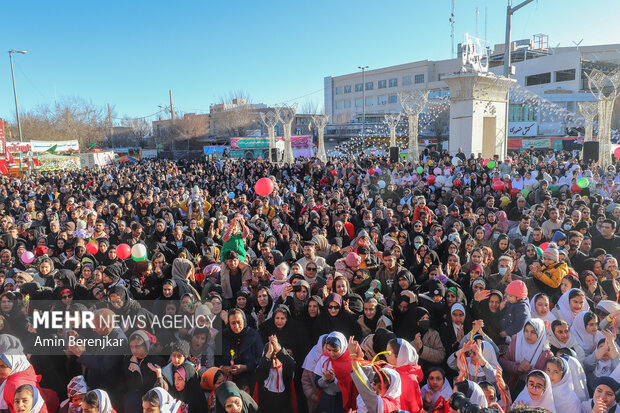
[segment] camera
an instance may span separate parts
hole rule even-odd
[[[302,285],[294,285],[292,288],[292,292],[300,292],[302,288]]]
[[[461,392],[455,392],[450,396],[449,400],[449,404],[452,409],[460,412],[461,413],[499,413],[499,410],[495,408],[484,408],[479,405],[474,403]]]

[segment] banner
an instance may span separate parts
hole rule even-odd
[[[57,146],[55,152],[63,152],[71,150],[79,151],[79,144],[77,140],[70,140],[66,141],[40,141],[18,142],[6,142],[6,151],[12,153],[22,153],[26,154],[29,152],[46,152],[55,145]]]
[[[230,138],[230,150],[251,149],[269,149],[269,137],[257,137],[253,138],[239,137],[234,138]],[[291,137],[291,144],[292,148],[307,149],[312,147],[312,135],[295,135]],[[284,138],[278,135],[275,139],[280,142],[284,142]]]
[[[6,144],[4,128],[4,122],[1,118],[0,121],[0,155],[2,155],[2,156],[6,154]]]
[[[524,148],[529,149],[527,148],[533,147],[537,149],[542,148],[549,148],[552,146],[551,139],[547,138],[542,138],[544,139],[523,139],[522,142],[522,148]]]
[[[509,136],[529,137],[538,136],[538,126],[537,122],[509,122]]]

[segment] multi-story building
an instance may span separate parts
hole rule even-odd
[[[511,61],[516,73],[512,77],[518,82],[509,110],[509,126],[515,136],[528,137],[565,135],[573,125],[565,114],[578,112],[577,102],[595,100],[588,90],[587,74],[594,68],[605,71],[618,67],[620,60],[620,44],[549,48],[547,35],[536,35],[533,40],[514,41],[511,46]],[[370,125],[382,122],[384,114],[402,111],[397,92],[414,89],[430,90],[429,99],[449,96],[449,89],[442,79],[444,75],[458,72],[461,68],[461,58],[436,61],[425,60],[370,70],[366,70],[364,74],[360,71],[338,76],[328,76],[324,78],[324,105],[331,122],[326,133],[327,137],[342,139],[360,135],[362,115],[365,108],[365,123]],[[502,44],[489,51],[489,71],[498,74],[503,74],[504,45]],[[444,123],[435,130],[423,129],[420,134],[447,137],[448,129]],[[528,124],[527,133],[523,134],[523,122]]]

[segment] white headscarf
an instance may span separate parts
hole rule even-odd
[[[542,316],[537,312],[535,304],[537,299],[541,294],[542,293],[538,293],[534,295],[530,301],[530,309],[531,317],[533,318],[537,318],[541,319],[547,323],[549,324],[556,320],[556,318],[551,311],[550,309],[547,314],[548,315]]]
[[[31,367],[31,365],[24,354],[14,354],[17,353],[12,350],[8,352],[0,355],[0,359],[5,365],[11,369],[10,376],[16,373],[22,372],[26,370]],[[5,400],[4,393],[7,380],[5,379],[0,385],[0,409],[10,409]]]
[[[497,356],[495,350],[491,344],[485,341],[481,341],[482,355],[487,362],[487,366],[497,369],[498,365]],[[468,373],[470,377],[481,377],[485,376],[485,372],[479,365],[476,370],[476,366],[472,362],[470,357],[467,357]]]
[[[524,360],[526,360],[533,366],[536,364],[540,356],[543,351],[549,349],[547,341],[547,336],[544,321],[536,318],[527,321],[523,329],[516,335],[515,352],[515,362],[519,363]],[[527,342],[524,336],[524,330],[527,325],[531,325],[535,330],[537,334],[537,340],[532,344]]]
[[[591,334],[586,331],[585,318],[591,312],[584,312],[577,314],[570,329],[571,336],[574,337],[578,345],[582,347],[586,355],[590,355],[596,348],[597,340],[597,334]]]
[[[586,377],[585,372],[580,362],[575,357],[565,354],[561,357],[566,360],[571,372],[572,379],[574,391],[576,395],[582,402],[590,399],[588,390],[587,389],[587,381]]]
[[[574,390],[573,379],[569,364],[564,358],[560,358],[564,366],[564,373],[561,380],[556,384],[552,385],[552,391],[554,400],[554,404],[557,412],[579,412],[581,401],[576,395]]]
[[[519,402],[523,402],[526,406],[535,407],[541,407],[546,409],[553,413],[556,413],[551,382],[547,374],[539,370],[534,370],[528,374],[528,378],[532,373],[536,372],[543,373],[545,380],[545,389],[540,399],[538,400],[532,400],[529,393],[528,389],[527,382],[525,387],[516,399],[515,404]]]
[[[318,360],[323,352],[323,345],[324,341],[328,334],[324,334],[319,337],[317,344],[310,350],[303,363],[302,368],[306,370],[313,371],[315,367]]]
[[[327,369],[332,369],[331,363],[331,359],[329,355],[321,355],[316,364],[314,371],[314,373],[320,376],[323,376],[323,372]],[[335,339],[339,342],[339,346],[340,350],[339,357],[346,352],[348,346],[348,342],[346,338],[342,333],[338,332],[332,332],[326,337],[326,341],[331,338]]]
[[[113,410],[109,396],[106,391],[99,389],[95,389],[94,392],[96,394],[99,401],[99,413],[112,413]]]
[[[421,396],[423,401],[425,396],[428,392],[432,394],[431,402],[430,404],[433,408],[441,396],[447,403],[452,393],[452,389],[448,382],[448,379],[444,377],[443,385],[441,389],[437,391],[431,389],[428,384],[424,385],[421,389]]]
[[[573,313],[570,307],[569,298],[571,292],[576,291],[582,291],[576,288],[572,288],[564,293],[560,298],[555,309],[556,309],[559,318],[567,322],[569,326],[571,326],[575,317],[577,314]],[[590,310],[589,304],[587,302],[584,297],[584,305],[580,312],[586,312]]]
[[[407,341],[399,338],[397,340],[399,347],[397,358],[396,367],[401,367],[407,365],[417,365],[419,358],[417,352],[413,346]]]
[[[160,387],[156,387],[152,389],[157,393],[160,403],[159,409],[160,413],[176,413],[182,405],[182,402],[175,399],[164,389]]]
[[[469,380],[464,380],[467,384],[469,389],[465,392],[465,396],[470,399],[472,403],[477,404],[481,407],[486,408],[488,407],[488,402],[484,393],[482,389],[476,382]]]
[[[381,397],[395,399],[401,396],[402,389],[401,388],[401,381],[399,373],[394,370],[390,368],[384,367],[382,370],[389,376],[390,380],[390,385],[386,391],[382,396],[378,396],[378,403],[377,412],[384,412],[384,406]]]

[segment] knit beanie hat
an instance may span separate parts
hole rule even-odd
[[[361,263],[362,262],[361,258],[357,253],[353,252],[351,252],[346,256],[345,261],[346,265],[349,267],[358,267]]]
[[[190,349],[190,345],[187,341],[183,340],[177,340],[170,345],[170,352],[177,352],[184,356],[185,358],[189,357]]]
[[[558,262],[559,260],[559,253],[557,249],[549,247],[549,248],[546,249],[543,254],[543,259],[546,258],[548,258],[554,261],[554,262]]]
[[[620,402],[620,385],[616,380],[611,377],[606,376],[602,376],[597,379],[595,383],[595,388],[599,386],[600,385],[605,385],[609,387],[614,393],[616,402]]]
[[[528,291],[527,287],[523,281],[519,280],[515,280],[508,284],[505,290],[506,293],[516,297],[519,299],[523,299],[527,298]]]

